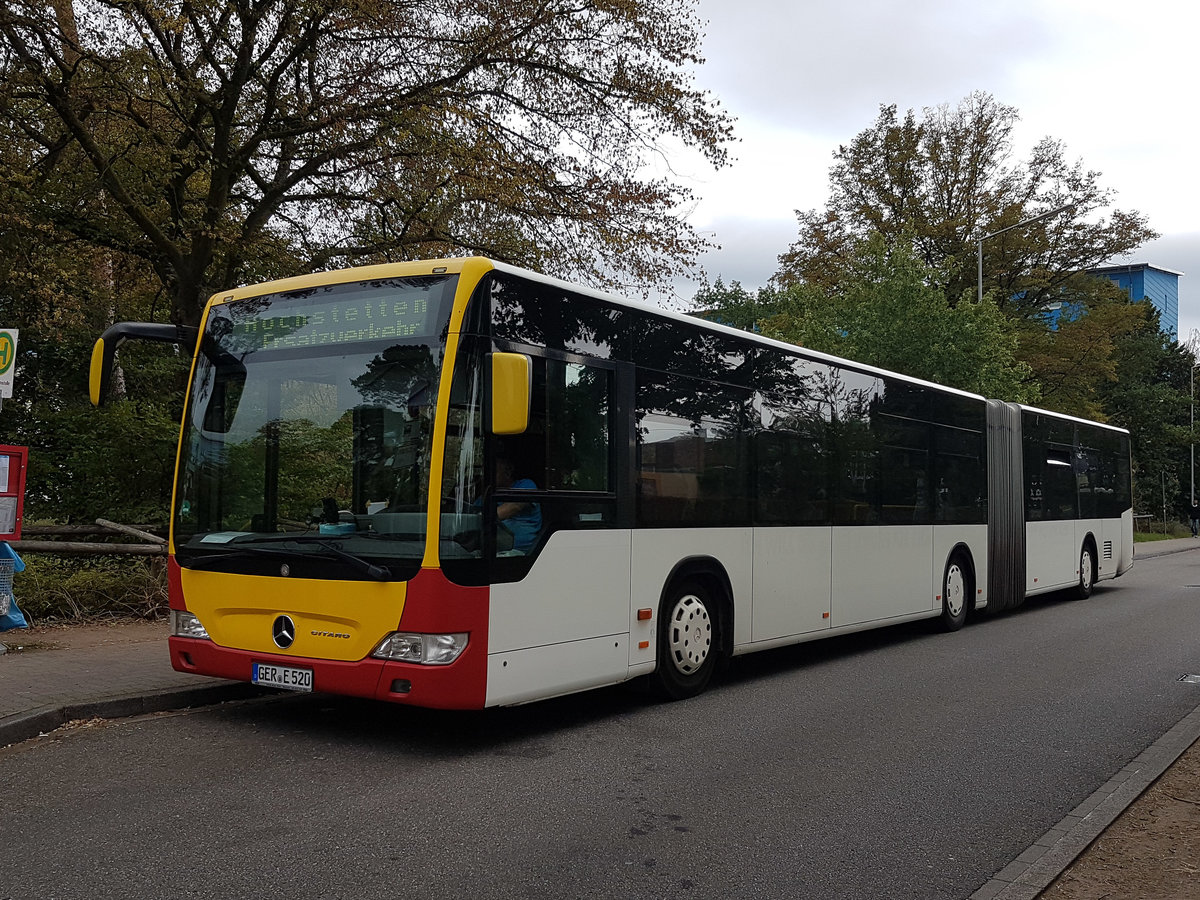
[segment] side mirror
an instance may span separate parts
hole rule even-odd
[[[490,419],[488,423],[491,433],[499,435],[515,435],[524,433],[528,427],[530,406],[532,375],[532,361],[527,355],[514,353],[497,352],[489,354],[490,380]]]
[[[114,325],[107,329],[94,345],[91,357],[89,376],[89,392],[91,403],[98,407],[104,404],[107,397],[113,362],[116,351],[125,340],[136,339],[181,344],[193,349],[197,339],[198,329],[194,327],[152,323],[125,322]]]
[[[89,376],[89,397],[93,406],[100,407],[107,397],[116,342],[111,340],[107,342],[103,336],[94,343],[91,356]]]

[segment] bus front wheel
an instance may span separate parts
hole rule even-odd
[[[658,632],[658,662],[654,677],[657,693],[669,700],[686,699],[702,692],[711,678],[718,655],[716,602],[710,589],[699,580],[687,580],[674,587],[667,595],[661,607]]]

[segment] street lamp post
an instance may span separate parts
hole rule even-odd
[[[983,241],[1017,228],[1032,224],[1049,218],[1074,208],[1075,204],[1067,204],[1035,217],[1014,224],[977,238],[977,279],[978,290],[977,299],[981,304],[983,300],[983,266],[982,253]]]
[[[1192,439],[1192,508],[1188,508],[1188,517],[1192,516],[1192,509],[1196,504],[1196,366],[1200,366],[1199,362],[1192,366],[1192,385],[1188,391],[1189,403],[1188,424]]]

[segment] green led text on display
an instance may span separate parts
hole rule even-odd
[[[417,336],[427,333],[428,301],[425,297],[384,298],[374,297],[336,304],[301,313],[235,321],[230,338],[239,346],[258,350],[298,348]]]

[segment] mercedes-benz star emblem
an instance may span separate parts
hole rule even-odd
[[[295,639],[296,631],[293,621],[286,615],[280,615],[274,620],[273,627],[273,639],[276,645],[282,649],[286,649],[291,646]]]

